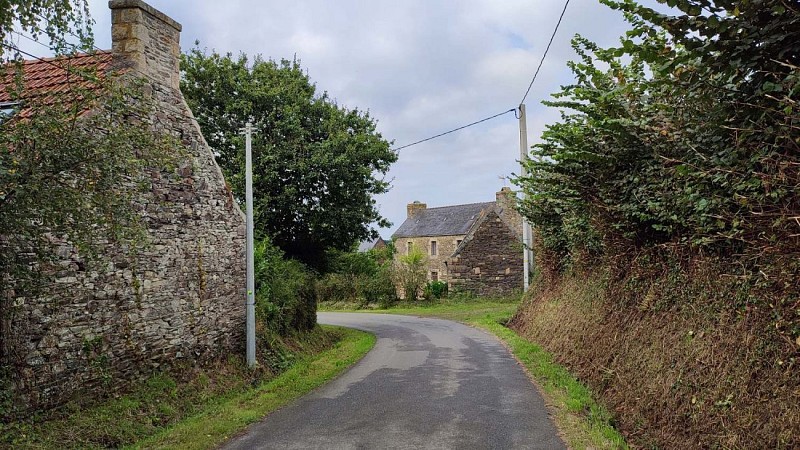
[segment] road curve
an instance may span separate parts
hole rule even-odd
[[[543,400],[518,363],[495,337],[484,332],[452,321],[393,315],[353,313],[318,313],[320,323],[345,326],[372,332],[378,336],[377,344],[363,359],[340,377],[290,405],[270,415],[224,445],[223,449],[450,449],[566,449],[549,417]]]

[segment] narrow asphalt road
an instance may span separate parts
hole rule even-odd
[[[376,345],[361,361],[337,379],[248,428],[246,433],[227,442],[224,449],[557,449],[565,448],[548,414],[542,398],[517,362],[496,338],[482,331],[450,321],[393,315],[350,313],[318,313],[320,323],[351,327],[375,333],[378,338]]]

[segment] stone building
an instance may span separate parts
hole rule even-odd
[[[78,395],[93,395],[104,390],[117,388],[181,361],[190,364],[243,349],[245,264],[244,259],[245,221],[179,88],[180,24],[140,0],[113,0],[109,2],[112,18],[112,51],[74,57],[76,65],[94,65],[103,77],[118,72],[145,79],[144,91],[156,104],[150,122],[159,131],[173,135],[186,148],[176,170],[152,169],[150,190],[134,200],[131,208],[140,213],[147,230],[146,246],[134,256],[109,243],[105,248],[103,265],[84,265],[76,249],[65,242],[58,250],[63,269],[41,297],[25,297],[23,292],[12,292],[13,315],[4,318],[2,364],[11,369],[10,398],[19,411],[45,408],[61,404]],[[44,61],[25,62],[23,78],[26,86],[55,91],[68,88],[69,77],[64,77],[57,58],[54,64]]]
[[[357,248],[357,252],[364,253],[373,250],[381,249],[386,247],[386,242],[379,235],[376,239],[365,240],[360,242]]]
[[[407,205],[407,218],[392,236],[396,249],[396,258],[407,254],[414,248],[421,249],[427,257],[427,280],[447,282],[450,291],[465,291],[480,295],[501,295],[523,290],[523,278],[522,218],[514,209],[515,195],[509,188],[505,187],[496,193],[496,201],[430,208],[425,204],[416,201]]]

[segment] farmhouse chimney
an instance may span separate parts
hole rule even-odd
[[[515,193],[508,187],[502,187],[500,191],[496,192],[496,202],[498,207],[502,209],[513,209],[516,203],[517,199]]]
[[[408,218],[412,218],[419,211],[427,209],[427,205],[418,201],[415,201],[412,203],[407,204],[407,216]]]
[[[114,67],[118,69],[131,69],[135,71],[134,76],[143,76],[155,83],[175,89],[179,89],[180,32],[182,28],[180,24],[163,13],[141,0],[111,0],[108,4],[112,12],[112,46]]]
[[[496,192],[496,210],[501,219],[505,222],[518,237],[522,240],[523,226],[522,217],[515,208],[517,203],[517,198],[515,193],[508,187],[503,187],[500,191]]]

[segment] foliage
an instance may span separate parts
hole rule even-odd
[[[578,36],[572,42],[581,59],[570,64],[577,80],[546,103],[563,110],[560,122],[549,126],[532,153],[529,176],[516,180],[528,195],[521,208],[535,226],[538,268],[546,293],[537,296],[527,324],[537,323],[537,342],[556,341],[559,355],[583,369],[580,373],[614,402],[628,433],[649,436],[642,446],[672,446],[690,443],[695,447],[792,447],[799,417],[791,397],[797,386],[789,373],[796,368],[800,318],[797,314],[797,259],[800,254],[800,95],[800,5],[778,0],[746,1],[668,0],[683,15],[667,16],[629,1],[604,1],[624,13],[632,26],[617,48],[604,49]],[[585,282],[569,282],[582,271],[561,274],[587,255],[600,262],[589,273],[607,270],[602,296],[592,294]],[[587,306],[559,294],[567,285],[584,296]],[[696,331],[706,332],[706,339],[693,342]],[[574,310],[575,327],[564,319]],[[655,404],[672,406],[665,408],[637,408]],[[603,361],[593,361],[588,355],[600,355]],[[545,307],[563,310],[546,314]]]
[[[182,90],[237,197],[241,200],[244,195],[244,141],[240,130],[247,120],[253,122],[253,181],[256,230],[263,235],[269,235],[275,244],[290,256],[318,269],[325,269],[325,249],[348,250],[353,243],[378,234],[368,226],[375,222],[381,227],[390,225],[377,211],[373,196],[387,191],[390,185],[380,177],[398,157],[376,129],[376,123],[367,113],[339,106],[324,93],[319,94],[297,61],[265,61],[258,55],[251,61],[242,53],[237,59],[231,55],[207,54],[195,49],[182,57]]]
[[[407,254],[401,256],[394,262],[392,271],[395,283],[403,289],[404,299],[412,301],[417,300],[423,293],[427,277],[427,256],[422,250],[416,247],[412,247]]]
[[[57,54],[62,54],[75,48],[67,35],[75,36],[79,41],[78,47],[87,50],[91,50],[93,45],[93,38],[91,30],[93,23],[89,13],[89,8],[87,0],[7,0],[0,3],[0,58],[10,54],[14,57],[18,57],[13,31],[25,32],[34,39],[39,39],[43,34],[50,42],[50,47],[54,49]]]
[[[437,300],[447,296],[448,292],[448,286],[446,282],[440,281],[430,281],[425,285],[424,292],[424,297],[429,300]]]
[[[262,337],[269,337],[269,332],[285,336],[297,331],[310,331],[316,326],[316,303],[313,285],[313,275],[301,262],[285,257],[284,252],[274,245],[268,237],[264,237],[256,244],[254,261],[256,296],[256,317],[258,322],[257,329],[261,330]]]
[[[687,15],[671,18],[629,1],[615,2],[609,0],[605,3],[623,11],[633,26],[619,48],[603,49],[578,36],[572,41],[581,61],[569,63],[576,77],[575,84],[565,87],[549,105],[565,110],[561,122],[549,126],[532,153],[528,176],[517,181],[528,196],[521,207],[536,227],[544,249],[569,262],[578,252],[615,254],[629,248],[669,243],[690,249],[729,254],[760,255],[798,253],[798,223],[794,218],[800,215],[800,113],[797,107],[800,57],[796,44],[800,38],[800,12],[796,4],[776,0],[744,2],[694,0],[668,1]]]
[[[284,339],[280,344],[293,350],[296,355],[294,364],[281,373],[273,367],[248,368],[241,356],[231,355],[201,367],[181,363],[173,373],[159,373],[135,385],[127,392],[98,401],[79,398],[64,408],[9,423],[0,423],[0,447],[18,449],[85,448],[209,448],[218,445],[250,423],[296,399],[345,370],[364,355],[376,341],[373,335],[355,330],[324,326],[316,328],[313,332]]]
[[[10,304],[13,299],[32,295],[60,269],[55,263],[59,252],[77,250],[82,259],[76,263],[84,266],[92,263],[100,250],[110,243],[125,252],[135,252],[142,242],[144,233],[133,198],[150,188],[150,167],[171,167],[180,153],[174,140],[151,129],[148,123],[152,107],[137,84],[104,82],[94,77],[91,83],[44,97],[28,96],[26,91],[14,92],[25,103],[18,115],[0,123],[0,257],[0,331],[4,345],[3,356],[9,351],[8,326],[16,309]]]
[[[362,275],[371,276],[375,274],[379,267],[379,263],[373,253],[367,252],[350,251],[346,252],[335,250],[330,250],[327,257],[329,262],[328,267],[330,272],[334,273],[343,274]]]
[[[325,275],[316,282],[316,289],[318,302],[336,303],[341,301],[358,304],[362,307],[371,304],[387,306],[394,304],[397,299],[397,295],[391,272],[391,267],[393,248],[388,246],[380,249],[373,249],[366,252],[346,252],[332,251],[329,257],[331,272]]]

